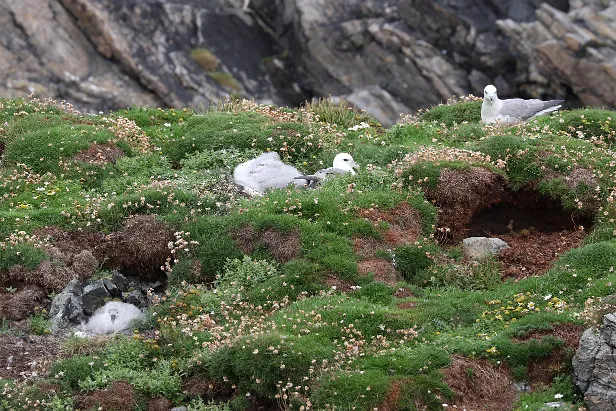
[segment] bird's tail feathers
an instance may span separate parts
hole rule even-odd
[[[315,175],[302,175],[300,176],[294,177],[294,179],[302,179],[306,180],[310,182],[317,182],[321,179]]]
[[[554,100],[549,102],[550,103],[557,104],[544,109],[538,112],[534,115],[531,117],[536,117],[555,111],[557,111],[563,105],[559,104],[564,100]]]

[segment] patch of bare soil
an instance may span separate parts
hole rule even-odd
[[[92,143],[87,149],[83,150],[74,156],[73,160],[85,162],[87,163],[100,165],[108,163],[115,163],[118,158],[125,156],[125,153],[113,143],[106,143],[102,144],[98,143]]]
[[[507,190],[503,193],[501,203],[493,205],[474,215],[468,227],[468,236],[486,236],[507,234],[533,228],[541,232],[576,231],[580,225],[589,228],[592,224],[592,219],[582,212],[572,212],[564,210],[560,201],[547,197],[532,189],[524,189],[515,192]]]
[[[240,249],[244,254],[251,254],[258,245],[263,245],[276,261],[283,263],[290,261],[298,256],[301,248],[301,242],[296,231],[286,234],[281,233],[274,229],[269,229],[261,232],[257,231],[252,226],[247,225],[231,234]]]
[[[200,396],[203,397],[222,397],[220,396],[231,397],[234,391],[230,386],[224,386],[217,383],[202,376],[192,376],[185,379],[182,383],[182,388],[189,396],[194,397]]]
[[[462,170],[454,169],[442,169],[438,182],[437,189],[426,190],[427,197],[437,205],[438,211],[439,228],[443,229],[447,228],[450,230],[448,234],[443,236],[443,240],[450,240],[458,242],[467,237],[468,231],[467,227],[476,213],[492,205],[500,203],[507,184],[503,176],[490,170],[478,167],[471,167],[467,169]]]
[[[455,396],[453,403],[459,409],[465,409],[469,411],[510,411],[517,398],[518,393],[514,385],[514,381],[505,365],[494,365],[487,360],[471,359],[463,357],[454,356],[451,364],[448,368],[441,370],[445,377],[445,381],[454,392]]]
[[[128,382],[122,381],[116,381],[108,388],[94,391],[79,397],[76,404],[76,408],[87,410],[94,409],[108,411],[122,411],[133,408],[137,401],[137,395],[134,388]],[[166,411],[171,408],[167,408]]]
[[[41,288],[33,285],[28,285],[21,289],[14,292],[6,292],[0,289],[0,318],[13,321],[19,321],[29,317],[36,307],[42,305],[45,298],[45,294]]]
[[[401,390],[400,388],[404,381],[394,381],[391,385],[385,398],[379,405],[377,408],[380,411],[396,411],[400,408],[398,403],[401,395]]]
[[[24,332],[20,335],[14,335],[7,333],[0,334],[0,379],[26,379],[44,374],[60,357],[60,353],[59,340],[51,336],[45,336],[29,335]]]
[[[498,235],[511,247],[497,254],[497,259],[503,263],[502,274],[503,278],[512,277],[518,279],[530,276],[543,274],[551,268],[552,264],[564,253],[571,249],[578,247],[586,236],[585,231],[542,232],[532,229],[510,234]]]
[[[410,297],[414,296],[414,295],[410,289],[406,288],[400,288],[395,292],[394,297],[397,298],[401,299]]]
[[[396,306],[401,309],[411,309],[415,307],[416,305],[416,303],[414,302],[410,302],[410,301],[408,302],[398,303]]]
[[[361,258],[358,264],[358,275],[366,275],[373,272],[375,280],[393,285],[399,280],[390,261],[376,256],[376,251],[391,249],[403,244],[412,244],[418,240],[422,232],[422,222],[421,215],[407,203],[403,203],[395,209],[382,210],[375,208],[360,210],[359,214],[363,217],[372,222],[374,226],[378,227],[380,222],[388,222],[388,227],[382,231],[383,240],[371,238],[356,237],[353,241],[354,253]]]
[[[149,400],[147,410],[150,411],[167,411],[171,410],[172,406],[172,405],[171,401],[163,397],[158,397]]]
[[[351,287],[354,284],[339,278],[333,274],[329,274],[324,281],[324,285],[330,288],[334,288],[339,291],[347,293],[351,291]]]
[[[383,259],[374,258],[370,259],[365,259],[358,262],[358,275],[362,276],[367,275],[370,273],[374,274],[374,279],[377,281],[392,285],[396,284],[398,280],[398,277],[390,261]]]
[[[520,338],[513,339],[516,343],[525,342],[533,339],[540,340],[544,337],[551,336],[559,339],[564,342],[564,347],[555,350],[550,356],[533,360],[528,367],[528,380],[530,385],[533,390],[542,388],[549,386],[555,377],[561,374],[569,372],[569,367],[571,356],[578,347],[581,336],[584,331],[584,327],[579,325],[571,324],[561,324],[555,326],[550,330],[536,330],[531,332]]]
[[[383,221],[389,223],[389,227],[382,233],[384,238],[381,247],[396,247],[403,244],[413,243],[417,241],[422,232],[422,219],[420,213],[411,207],[406,202],[393,209],[383,210],[375,208],[360,210],[359,214],[370,221],[376,226]]]

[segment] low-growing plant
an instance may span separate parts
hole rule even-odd
[[[317,98],[312,100],[312,102],[305,102],[305,106],[306,110],[310,111],[319,116],[320,121],[332,124],[337,124],[345,129],[350,128],[356,125],[365,124],[369,126],[371,123],[376,125],[376,121],[366,112],[350,106],[348,102],[342,98],[335,100],[330,96],[326,98]]]
[[[394,253],[398,271],[399,271],[405,280],[414,283],[421,283],[421,279],[417,277],[421,272],[429,268],[435,264],[434,260],[437,250],[436,245],[428,243],[423,243],[415,245],[404,245],[396,248]]]
[[[478,122],[481,118],[481,111],[482,101],[473,101],[471,102],[463,102],[455,104],[439,105],[432,107],[421,116],[421,120],[429,122],[435,121],[440,124],[444,124],[449,127],[466,122]]]

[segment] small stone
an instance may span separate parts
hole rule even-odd
[[[502,240],[497,238],[479,237],[471,237],[463,240],[463,251],[467,258],[474,260],[478,260],[495,255],[501,250],[509,248],[508,244]]]
[[[530,392],[531,390],[530,384],[528,382],[524,381],[520,381],[518,382],[514,382],[514,385],[517,390],[521,392]]]

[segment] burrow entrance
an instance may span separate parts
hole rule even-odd
[[[467,169],[443,169],[436,188],[429,188],[425,190],[426,197],[437,206],[439,224],[434,235],[442,245],[458,245],[467,237],[496,237],[505,241],[511,247],[497,254],[496,258],[502,262],[501,274],[505,277],[522,277],[542,274],[549,269],[554,261],[565,252],[580,245],[586,234],[592,228],[594,209],[590,209],[579,212],[564,210],[560,202],[544,195],[531,188],[514,191],[510,188],[502,175],[481,167],[471,167]]]
[[[464,230],[464,237],[488,237],[514,233],[527,230],[544,233],[553,233],[565,231],[577,231],[581,225],[587,231],[592,224],[592,220],[589,216],[579,215],[563,209],[559,202],[532,190],[524,190],[516,192],[505,190],[501,198],[501,202],[493,205],[475,214],[469,224]]]

